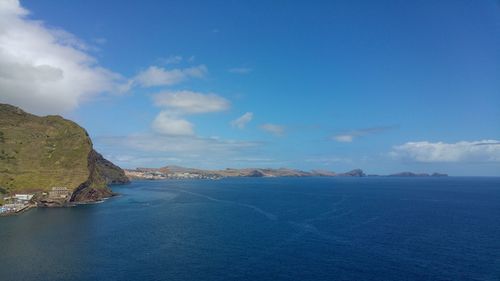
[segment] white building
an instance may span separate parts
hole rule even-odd
[[[15,194],[14,198],[18,200],[27,201],[31,200],[33,196],[33,194]]]

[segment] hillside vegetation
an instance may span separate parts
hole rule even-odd
[[[6,193],[21,192],[49,191],[53,186],[63,186],[75,192],[72,198],[76,201],[94,200],[112,194],[108,188],[107,183],[128,181],[122,170],[105,159],[99,154],[93,150],[92,143],[86,131],[76,123],[58,116],[51,116],[41,117],[27,113],[16,107],[5,104],[0,104],[0,186]],[[92,194],[92,196],[79,197],[77,193]]]

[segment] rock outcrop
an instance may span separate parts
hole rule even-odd
[[[355,169],[345,173],[337,174],[337,176],[346,177],[362,177],[366,176],[362,169]]]
[[[431,174],[425,173],[404,172],[403,172],[398,173],[389,175],[389,177],[445,177],[449,176],[447,174],[437,173],[436,172]]]

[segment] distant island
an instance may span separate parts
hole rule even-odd
[[[390,177],[445,177],[449,176],[447,174],[439,173],[435,172],[431,174],[425,173],[420,173],[406,172],[402,172],[400,173],[399,173],[388,175]]]
[[[337,173],[332,171],[322,170],[317,170],[305,171],[296,169],[284,168],[272,169],[274,168],[246,168],[240,169],[228,168],[221,170],[208,170],[192,168],[188,168],[179,166],[166,166],[161,168],[147,168],[125,169],[125,175],[132,180],[137,179],[154,180],[177,179],[210,179],[214,180],[231,177],[358,177],[381,176],[379,175],[366,175],[362,169],[356,169],[342,173]],[[404,172],[385,176],[392,177],[444,177],[448,174],[434,173],[430,174],[426,173],[421,173]]]

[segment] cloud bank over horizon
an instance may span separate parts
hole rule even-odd
[[[402,145],[395,146],[390,154],[393,158],[427,163],[438,162],[448,162],[452,163],[465,162],[500,162],[500,141],[496,140],[481,140],[479,141],[462,141],[454,143],[436,142],[421,141],[419,142],[408,142]]]

